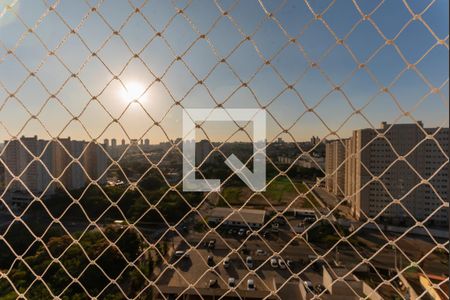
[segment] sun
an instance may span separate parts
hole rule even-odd
[[[125,102],[132,102],[137,101],[141,102],[146,99],[145,98],[146,90],[145,85],[141,83],[136,81],[131,81],[129,82],[124,84],[124,88],[123,86],[121,90],[121,95]]]

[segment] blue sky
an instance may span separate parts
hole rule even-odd
[[[269,139],[279,135],[286,127],[298,142],[317,135],[323,138],[335,130],[342,137],[348,136],[353,129],[378,125],[381,121],[412,122],[411,118],[401,117],[401,110],[410,111],[414,119],[423,120],[426,126],[448,125],[448,1],[403,0],[386,0],[378,8],[379,1],[372,0],[304,1],[295,0],[227,1],[202,0],[180,1],[151,0],[147,1],[109,0],[100,1],[68,0],[18,0],[12,10],[5,11],[0,18],[0,137],[5,140],[11,135],[38,135],[43,138],[72,136],[77,139],[124,137],[137,138],[144,136],[155,143],[181,135],[181,110],[173,101],[180,101],[186,107],[215,107],[215,101],[231,108],[269,106]],[[137,104],[129,104],[123,95],[123,85],[137,84],[144,89],[154,82],[156,76],[162,81],[154,83],[140,101],[146,112]],[[204,128],[213,139],[227,138],[236,128],[224,125]],[[0,10],[9,4],[14,4],[14,0],[0,0]],[[440,93],[429,94],[430,86],[443,88]],[[358,115],[351,116],[355,109],[361,109],[367,120]],[[372,22],[363,20],[360,12],[371,15]],[[416,66],[417,70],[407,70],[405,61]],[[422,16],[422,21],[413,19],[411,12]],[[385,39],[395,39],[395,45],[386,45]],[[385,86],[390,86],[389,94],[379,92]],[[275,19],[267,19],[265,11],[272,12]],[[321,15],[323,20],[315,20],[312,11]],[[344,40],[345,47],[336,43],[336,37]],[[71,122],[72,115],[78,117],[84,127],[77,121]],[[355,58],[368,69],[359,69]],[[248,82],[248,87],[240,87],[240,80]],[[140,13],[133,13],[133,6],[140,7]],[[235,135],[232,139],[245,139],[244,135]],[[162,127],[149,128],[155,121]],[[55,5],[55,11],[48,12],[49,5]],[[29,78],[27,68],[37,76]],[[334,85],[341,85],[341,90],[333,91]],[[29,114],[37,116],[44,126],[34,119]],[[177,14],[179,8],[185,8],[183,15]],[[48,51],[55,51],[57,57],[48,55]],[[68,27],[74,28],[77,34],[71,34]],[[120,30],[120,35],[110,35],[115,30]],[[207,39],[198,39],[200,34],[206,34]],[[111,121],[118,118],[122,127]],[[198,86],[196,77],[205,82]],[[34,33],[27,33],[28,28],[35,28]],[[438,40],[445,40],[445,45],[438,45]],[[14,50],[14,55],[7,54],[8,49]],[[290,38],[296,38],[297,43],[290,43]],[[182,56],[182,61],[173,61],[178,56]],[[218,62],[225,57],[228,64]],[[221,11],[228,11],[228,16],[221,15]],[[76,73],[78,78],[71,78],[71,73]],[[315,114],[306,110],[313,107]],[[89,101],[95,95],[98,101]],[[112,80],[116,74],[120,80]],[[290,84],[294,89],[285,89]],[[91,7],[98,7],[93,13]],[[139,58],[132,58],[138,52]],[[270,59],[271,65],[264,65]]]

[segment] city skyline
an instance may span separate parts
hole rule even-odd
[[[386,121],[382,121],[373,127],[359,127],[350,129],[349,135],[336,137],[335,135],[321,137],[313,135],[305,138],[304,140],[284,140],[282,134],[269,140],[267,137],[266,143],[270,144],[279,142],[281,141],[287,143],[302,143],[309,142],[313,139],[317,142],[326,142],[344,140],[351,138],[353,132],[359,130],[373,130],[373,132],[384,132],[381,128],[387,127],[388,132],[394,125],[406,124],[415,125],[418,127],[427,127],[429,131],[428,133],[431,137],[439,133],[439,132],[449,128],[444,126],[434,127],[427,126],[422,120],[417,120],[417,122],[401,123],[390,123]],[[109,146],[113,146],[113,140],[117,146],[122,145],[130,145],[134,143],[138,145],[146,144],[154,146],[167,143],[176,145],[178,144],[182,145],[184,139],[180,136],[173,139],[154,142],[150,137],[146,136],[139,138],[131,138],[129,139],[125,137],[118,138],[116,137],[100,139],[94,139],[90,140],[86,139],[74,139],[70,136],[66,137],[56,137],[49,139],[42,138],[38,135],[31,135],[29,136],[24,135],[17,137],[11,137],[11,139],[4,140],[0,145],[4,145],[9,141],[16,140],[22,138],[28,138],[35,137],[40,140],[46,141],[50,141],[54,139],[64,140],[66,139],[79,140],[79,141],[96,143],[104,145],[107,141]],[[189,140],[198,143],[205,140],[215,144],[228,143],[252,143],[254,142],[247,138],[241,140],[229,139],[230,140],[213,139],[206,137],[198,137],[194,140]]]
[[[0,0],[0,300],[84,299],[209,300],[361,300],[443,300],[449,298],[449,140],[449,0]]]

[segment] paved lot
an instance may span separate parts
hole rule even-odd
[[[217,280],[217,285],[212,289],[228,291],[228,279],[232,276],[236,281],[236,291],[240,294],[247,291],[247,280],[252,279],[255,284],[256,290],[267,294],[288,281],[299,284],[298,272],[302,271],[300,278],[304,280],[311,280],[315,285],[322,282],[321,276],[313,270],[304,271],[305,265],[300,265],[298,257],[301,256],[306,258],[313,253],[306,245],[295,244],[287,247],[277,257],[293,259],[294,263],[292,267],[287,269],[273,268],[270,264],[270,258],[274,256],[273,250],[262,240],[254,237],[243,244],[243,238],[238,239],[229,237],[222,241],[216,236],[209,235],[206,240],[213,238],[217,241],[215,249],[208,249],[203,243],[203,234],[195,234],[189,235],[189,240],[193,246],[199,245],[194,249],[189,250],[189,258],[171,258],[170,263],[174,263],[175,269],[166,268],[158,283],[172,287],[182,287],[187,288],[191,285],[198,289],[210,289],[209,284],[210,280]],[[287,244],[281,237],[270,241],[270,246],[281,249]],[[245,263],[246,256],[253,256],[254,268],[249,268]],[[177,250],[187,250],[191,247],[180,241],[177,245]],[[232,262],[228,268],[224,268],[223,261],[228,256]],[[213,265],[207,266],[208,256],[213,256]],[[245,253],[236,249],[245,246],[249,251]],[[262,254],[256,253],[258,249],[266,252]]]

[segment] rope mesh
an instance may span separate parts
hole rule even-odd
[[[114,1],[12,0],[0,2],[0,126],[3,139],[0,164],[4,171],[0,207],[0,299],[216,299],[303,299],[321,299],[341,294],[350,299],[410,299],[415,295],[426,300],[431,290],[448,300],[448,238],[438,235],[440,222],[448,228],[448,69],[444,66],[448,51],[448,32],[439,22],[448,22],[440,1],[349,1],[195,1]],[[184,108],[250,107],[264,110],[270,120],[265,150],[268,173],[265,192],[254,192],[244,186],[237,175],[220,162],[239,150],[247,167],[253,166],[252,139],[251,122],[236,122],[212,131],[209,122],[197,123],[197,149],[204,151],[194,170],[197,178],[209,179],[220,175],[221,192],[183,192],[182,161],[184,157],[180,118],[176,117]],[[433,289],[416,289],[407,287],[407,282],[429,281]],[[253,208],[264,210],[264,221],[255,220]],[[122,91],[127,101],[111,101]],[[385,200],[368,204],[363,200],[375,197]],[[307,145],[305,135],[320,135]],[[239,229],[229,222],[241,219]],[[376,123],[387,120],[381,129]],[[24,138],[37,133],[40,138]]]

